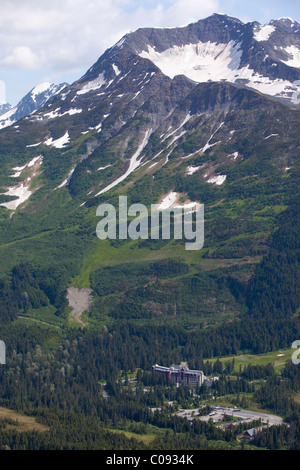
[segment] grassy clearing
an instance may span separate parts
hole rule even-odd
[[[128,431],[113,429],[105,429],[108,431],[113,433],[122,434],[126,436],[126,438],[130,439],[132,438],[140,442],[142,442],[146,445],[148,445],[152,443],[155,439],[157,436],[154,434],[145,434],[143,435]]]
[[[59,328],[65,323],[63,319],[55,314],[56,308],[50,305],[51,306],[41,307],[37,309],[31,309],[26,312],[21,314],[18,318],[23,321],[33,321],[44,324],[44,325]]]
[[[27,416],[13,410],[8,409],[0,406],[0,419],[6,419],[14,422],[16,424],[8,424],[5,429],[11,429],[15,430],[19,432],[35,431],[42,432],[49,431],[50,428],[37,422],[35,418]]]
[[[129,263],[129,264],[140,261],[154,261],[166,258],[174,258],[183,257],[188,262],[197,263],[198,259],[202,259],[202,254],[201,250],[195,254],[196,252],[186,251],[184,245],[178,245],[174,246],[174,242],[172,241],[159,250],[151,250],[147,248],[137,248],[137,242],[133,240],[127,242],[116,248],[111,245],[109,240],[97,240],[84,259],[81,269],[80,274],[76,276],[72,284],[74,286],[81,288],[86,287],[90,287],[90,274],[97,269],[101,267],[119,265],[117,264]]]
[[[224,362],[232,360],[234,357],[235,364],[234,369],[238,372],[241,366],[242,368],[248,364],[255,365],[265,365],[269,363],[273,363],[276,370],[278,371],[284,368],[285,363],[291,359],[294,349],[287,349],[285,350],[281,350],[275,351],[268,353],[255,355],[251,354],[246,354],[235,356],[226,357],[220,358],[220,361],[224,363]],[[211,362],[215,362],[215,360],[211,360]]]
[[[294,401],[299,404],[300,404],[300,393],[299,393],[294,397]]]

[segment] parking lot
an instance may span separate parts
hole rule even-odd
[[[214,423],[223,422],[223,416],[226,415],[232,416],[235,418],[240,418],[241,421],[250,423],[251,421],[261,419],[262,423],[270,425],[280,425],[283,423],[283,419],[278,416],[262,412],[253,411],[230,407],[212,406],[213,411],[209,415],[203,416],[198,416],[198,409],[188,410],[179,410],[176,414],[181,417],[185,417],[190,420],[196,418],[205,421],[212,419]]]

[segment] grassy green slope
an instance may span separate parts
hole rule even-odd
[[[40,147],[44,158],[40,174],[33,179],[32,188],[37,188],[29,200],[12,215],[10,211],[0,207],[0,253],[1,257],[0,278],[9,276],[13,267],[21,262],[28,262],[39,282],[50,276],[56,276],[61,292],[71,285],[79,287],[92,287],[96,295],[88,319],[90,325],[112,321],[119,318],[134,319],[140,322],[166,321],[179,322],[187,327],[227,322],[245,313],[244,290],[256,266],[268,251],[270,237],[280,223],[278,217],[291,203],[299,188],[299,174],[297,169],[299,113],[272,101],[243,91],[240,97],[235,90],[234,100],[239,96],[241,109],[235,107],[229,112],[218,105],[215,113],[194,114],[184,128],[185,134],[172,144],[171,139],[161,139],[160,135],[166,133],[168,123],[163,124],[152,136],[145,150],[145,160],[149,160],[127,179],[107,193],[95,198],[93,194],[118,175],[121,167],[102,176],[95,171],[114,147],[120,145],[125,130],[87,156],[84,140],[95,136],[83,136],[63,150]],[[119,194],[128,195],[128,204],[141,202],[149,207],[170,191],[177,191],[183,200],[197,201],[205,205],[205,242],[201,251],[186,251],[183,241],[153,241],[149,240],[101,241],[96,238],[96,226],[99,220],[96,216],[97,205],[107,201],[117,207]],[[170,259],[179,260],[186,268],[184,273],[178,272],[176,276],[142,276],[143,271],[147,271],[149,263]],[[1,147],[3,164],[0,182],[4,186],[11,182],[11,169],[19,160],[24,143],[20,136],[14,157],[6,146]],[[130,286],[121,284],[114,292],[99,291],[100,276],[122,277],[122,269],[131,279]],[[77,162],[78,170],[72,179],[71,194],[66,187],[56,189]],[[169,122],[182,122],[187,112],[186,103],[174,111]],[[219,142],[204,153],[200,150],[207,140],[223,121],[213,142]],[[207,182],[209,175],[226,174],[226,181],[219,186]],[[202,92],[199,87],[189,99],[192,105],[201,108]],[[20,163],[26,163],[37,154],[37,150],[27,149]],[[186,175],[187,166],[200,167],[191,177]],[[280,137],[265,138],[281,132]],[[156,155],[157,166],[150,160]],[[137,117],[132,126],[137,128]],[[147,126],[145,120],[138,125]],[[134,152],[137,144],[132,143]],[[234,152],[239,155],[233,159]]]

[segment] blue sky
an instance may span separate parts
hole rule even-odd
[[[160,27],[169,27],[182,26],[206,17],[215,12],[234,16],[245,22],[258,21],[263,24],[280,17],[291,17],[300,23],[300,0],[250,0],[148,0],[142,1],[130,0],[47,0],[0,0],[0,83],[6,85],[6,100],[14,105],[32,88],[43,81],[71,83],[82,75],[98,58],[105,50],[116,42],[126,33],[145,26]]]

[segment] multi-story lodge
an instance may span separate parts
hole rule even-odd
[[[178,384],[182,383],[191,386],[201,386],[206,378],[203,371],[197,370],[191,370],[185,365],[174,365],[174,364],[170,367],[165,367],[154,364],[151,369],[152,373],[163,374],[166,378],[175,383]]]

